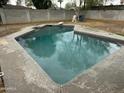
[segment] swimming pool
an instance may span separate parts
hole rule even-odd
[[[105,58],[109,55],[113,53],[117,50],[121,48],[120,47],[118,44],[107,41],[101,39],[89,37],[88,35],[82,35],[74,33],[73,28],[72,26],[53,26],[49,25],[41,28],[40,27],[36,27],[35,30],[32,31],[16,38],[16,39],[20,44],[36,61],[44,70],[52,79],[54,81],[59,84],[64,84],[71,80],[75,77],[81,73],[82,73],[93,66],[94,65],[99,62],[101,62],[101,60]]]

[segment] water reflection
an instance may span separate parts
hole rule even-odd
[[[83,69],[86,69],[93,65],[99,60],[100,60],[101,56],[105,56],[109,53],[110,43],[108,42],[103,41],[93,38],[87,36],[83,36],[78,34],[74,34],[72,38],[73,39],[69,41],[71,42],[62,41],[63,45],[63,49],[60,53],[58,57],[58,59],[61,63],[62,66],[66,69],[72,69],[76,71],[79,71]],[[63,61],[67,60],[66,61],[66,62]]]
[[[71,27],[55,26],[45,26],[47,27],[43,27],[41,30],[41,27],[35,27],[33,31],[30,33],[26,34],[19,38],[21,40],[18,40],[23,46],[28,48],[31,49],[31,50],[36,56],[41,57],[50,57],[54,54],[56,46],[56,39],[57,41],[59,37],[56,36],[56,34],[58,34],[68,31],[72,31],[73,28]]]

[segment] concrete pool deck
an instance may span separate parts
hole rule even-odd
[[[113,54],[109,56],[101,62],[97,64],[90,69],[85,72],[86,73],[81,74],[68,83],[62,86],[59,85],[53,82],[49,77],[42,69],[27,53],[14,39],[15,37],[27,32],[31,31],[33,26],[22,29],[21,31],[20,31],[11,35],[0,38],[0,62],[2,70],[5,73],[4,80],[5,85],[6,93],[124,93],[124,47],[122,46],[120,50],[117,51]],[[75,27],[75,30],[81,33],[86,33],[104,36],[104,35],[118,40],[124,41],[124,37],[110,33],[104,32],[105,31],[94,32],[93,29],[86,27],[82,27],[78,25],[78,26]],[[45,25],[41,25],[39,26],[43,26]]]

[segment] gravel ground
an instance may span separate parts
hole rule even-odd
[[[78,24],[83,26],[85,26],[83,25],[88,26],[100,29],[111,32],[121,35],[124,35],[124,21],[111,21],[97,20],[90,20],[88,19],[83,22],[78,22],[74,24]],[[41,23],[36,23],[24,24],[20,24],[6,25],[0,25],[0,36],[4,36],[18,31],[22,28],[27,27],[25,26],[37,25],[47,23],[49,22],[39,22]],[[69,21],[64,22],[68,24],[72,23]],[[53,22],[51,23],[55,23],[57,22]]]

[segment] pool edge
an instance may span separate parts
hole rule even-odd
[[[18,42],[17,43],[15,39],[16,37],[28,32],[30,32],[34,26],[33,27],[27,27],[27,28],[25,28],[23,30],[21,30],[22,32],[20,33],[20,32],[15,33],[6,37],[5,37],[6,39],[10,39],[11,38],[12,40],[14,40],[14,44],[16,42],[16,45]],[[70,84],[70,85],[77,80],[75,79],[70,82],[68,82],[68,83],[58,87],[64,87]],[[121,50],[124,50],[124,47],[121,48],[121,49],[119,49],[117,52],[118,53],[119,51],[124,52],[124,51],[121,51]],[[20,49],[20,51],[22,50],[22,51],[26,51],[23,48],[19,48]],[[30,56],[28,53],[29,53],[23,52],[26,53],[26,55]],[[40,25],[40,26],[44,26],[48,24]],[[93,69],[95,66],[99,64],[94,65],[93,68],[90,69]],[[22,47],[20,45],[17,45],[18,47]],[[75,31],[77,31],[78,32],[78,30],[76,28]],[[110,56],[115,55],[115,54],[112,54]],[[86,73],[89,73],[88,71]],[[78,78],[78,76],[75,77]],[[31,59],[29,58],[29,60]],[[109,57],[107,59],[109,58]],[[71,24],[72,25],[72,24]],[[81,27],[82,28],[82,27]],[[82,30],[81,30],[82,31]],[[79,31],[80,32],[80,31]],[[82,32],[83,33],[83,32]],[[90,33],[91,34],[91,33]],[[98,35],[97,35],[98,36]],[[104,38],[104,37],[103,37]],[[105,59],[106,60],[106,59]],[[109,59],[110,60],[110,59]],[[90,73],[91,73],[91,72]],[[80,77],[80,76],[79,76]],[[56,85],[56,84],[55,85]]]

